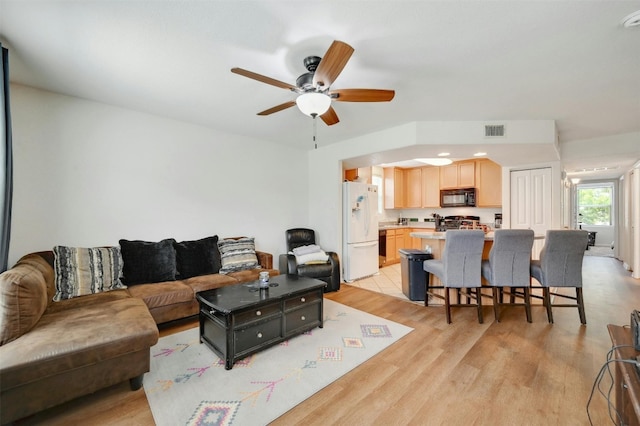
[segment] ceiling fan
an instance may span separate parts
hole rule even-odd
[[[240,68],[232,68],[231,72],[268,84],[278,87],[291,90],[299,95],[295,101],[289,101],[258,113],[257,115],[265,116],[278,112],[296,105],[305,114],[315,119],[318,115],[328,126],[339,122],[338,116],[331,105],[331,101],[348,102],[378,102],[391,101],[396,93],[392,90],[374,89],[345,89],[331,90],[330,87],[343,69],[355,50],[349,45],[341,41],[334,40],[323,58],[315,56],[306,57],[303,62],[308,72],[298,77],[295,86],[269,77]]]

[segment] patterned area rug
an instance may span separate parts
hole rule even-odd
[[[225,370],[224,363],[205,345],[199,343],[198,327],[162,338],[151,350],[151,371],[144,376],[144,387],[156,425],[263,425],[270,422],[410,332],[412,328],[380,318],[335,302],[324,299],[324,329],[317,328],[237,362],[231,370]]]

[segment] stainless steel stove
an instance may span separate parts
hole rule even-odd
[[[465,226],[472,227],[479,224],[480,219],[479,216],[445,216],[443,222],[442,226],[443,230],[454,229],[460,229],[461,226]]]

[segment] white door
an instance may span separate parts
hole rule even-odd
[[[510,211],[511,219],[510,228],[515,229],[532,229],[536,235],[545,235],[547,230],[551,229],[552,207],[552,199],[551,168],[511,171],[511,207]],[[544,240],[534,240],[533,257],[537,259],[544,244]]]

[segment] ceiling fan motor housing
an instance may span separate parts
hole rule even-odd
[[[304,66],[308,71],[307,73],[303,74],[297,78],[296,83],[297,87],[305,91],[309,91],[314,89],[313,80],[314,74],[321,59],[320,57],[316,56],[307,56],[303,61]]]

